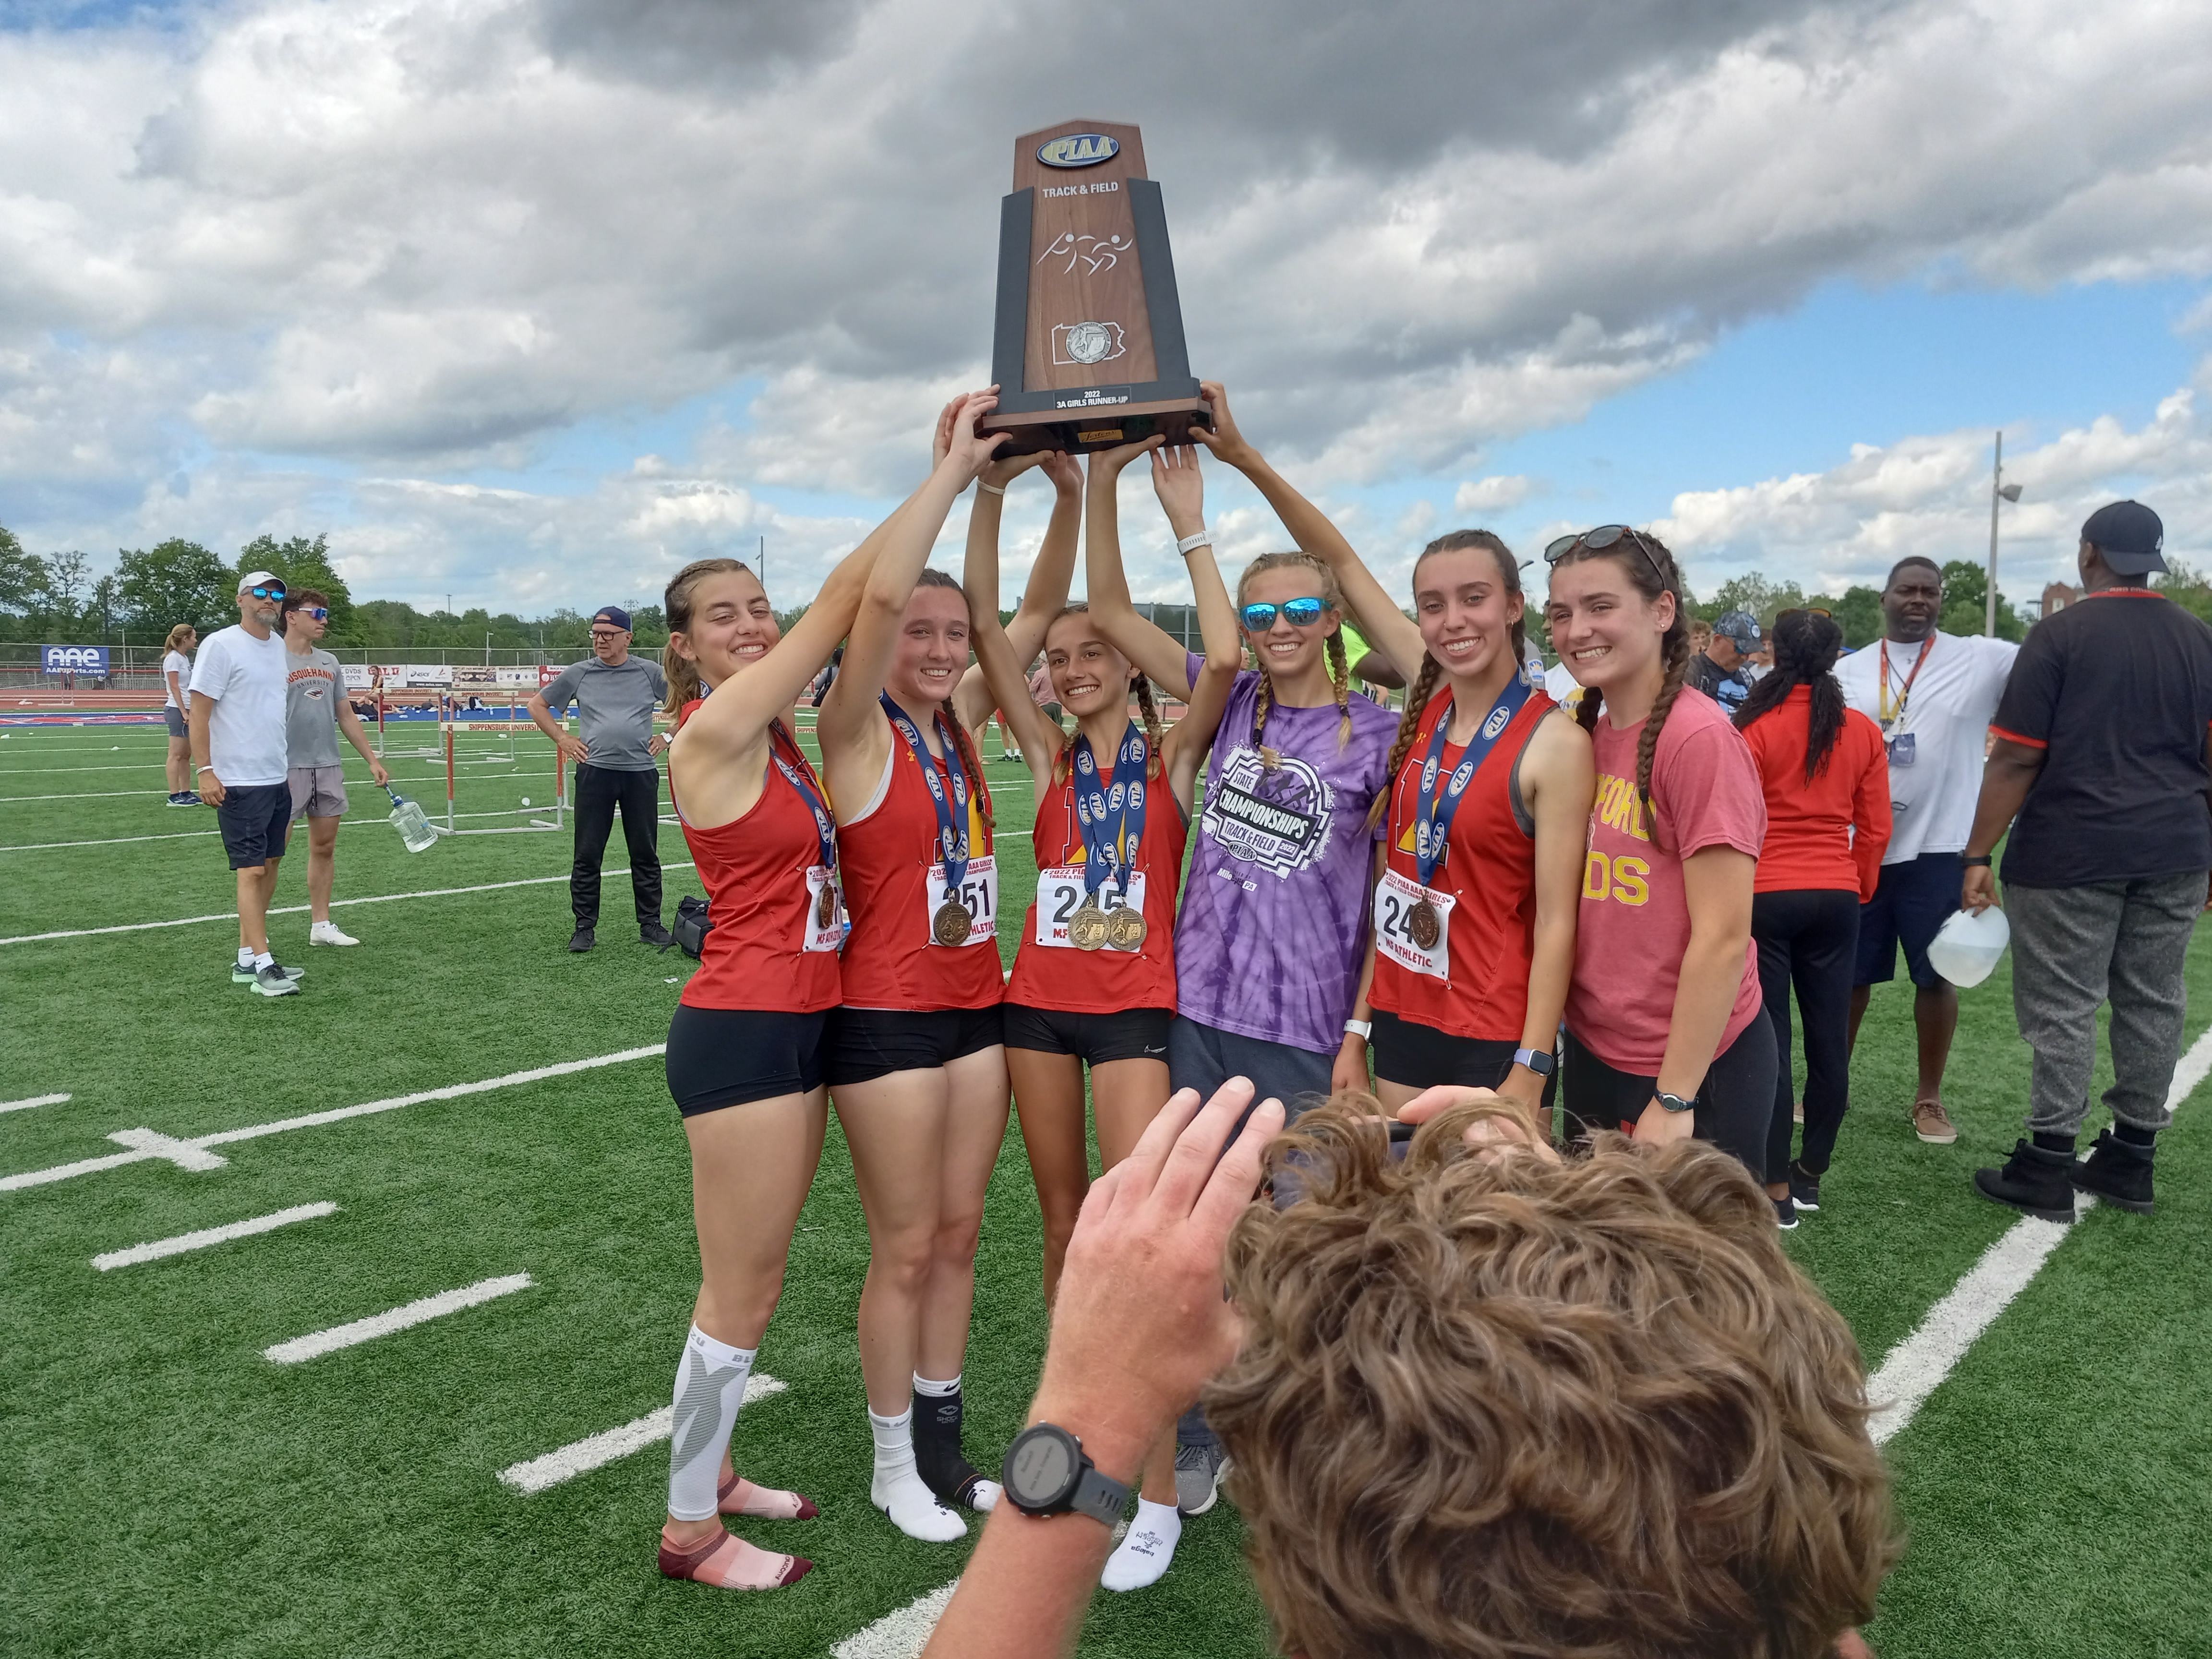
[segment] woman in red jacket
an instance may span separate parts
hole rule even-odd
[[[1820,1189],[1848,1103],[1849,1009],[1860,904],[1873,896],[1891,830],[1887,757],[1875,722],[1848,707],[1832,670],[1843,644],[1840,629],[1824,611],[1799,610],[1783,612],[1772,629],[1775,669],[1758,682],[1735,717],[1759,769],[1767,806],[1768,830],[1754,879],[1753,921],[1765,1006],[1775,1029],[1779,1060],[1774,1113],[1769,1132],[1766,1176],[1781,1226],[1795,1227],[1797,1210],[1819,1210]],[[1807,1069],[1802,1151],[1793,1164],[1790,993],[1794,982],[1802,1025]]]

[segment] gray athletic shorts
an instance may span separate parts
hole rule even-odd
[[[183,711],[173,705],[165,705],[163,711],[167,732],[172,738],[184,738],[188,737],[188,726],[186,718]]]
[[[290,767],[287,775],[291,794],[293,820],[304,817],[331,817],[343,815],[349,806],[342,766]]]

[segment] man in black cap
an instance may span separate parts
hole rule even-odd
[[[1692,657],[1685,676],[1685,684],[1711,696],[1730,714],[1741,708],[1748,694],[1752,677],[1748,671],[1754,653],[1759,649],[1761,636],[1759,622],[1747,612],[1732,610],[1713,623],[1711,638],[1705,651]]]
[[[2161,522],[2150,509],[2130,500],[2101,507],[2083,526],[2078,556],[2085,600],[2038,623],[2021,647],[1990,730],[1994,740],[1964,859],[1963,906],[1978,914],[1997,901],[1990,854],[2011,825],[2003,869],[2006,909],[2012,926],[2015,1017],[2034,1054],[2027,1131],[2003,1168],[1977,1170],[1974,1184],[1985,1196],[2048,1219],[2071,1219],[2076,1187],[2138,1213],[2151,1212],[2154,1140],[2172,1118],[2166,1097],[2179,1055],[2185,1006],[2183,968],[2193,925],[2206,907],[2212,860],[2212,629],[2143,583],[2149,572],[2164,570]],[[2086,1163],[2074,1159],[2095,1060],[2097,1008],[2109,1000],[2113,1085],[2104,1095],[2115,1126],[2100,1133]]]
[[[653,708],[667,698],[668,684],[659,664],[630,655],[631,621],[626,611],[611,605],[598,611],[590,622],[593,659],[570,665],[527,701],[532,720],[575,766],[575,839],[570,890],[576,926],[568,948],[579,953],[593,948],[599,904],[601,860],[618,807],[623,819],[641,939],[650,945],[665,945],[672,938],[660,921],[661,873],[657,852],[659,760],[667,740],[653,730]],[[552,711],[565,709],[573,700],[579,708],[580,734],[568,732]]]

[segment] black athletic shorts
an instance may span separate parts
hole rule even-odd
[[[1775,1104],[1778,1052],[1772,1022],[1762,1011],[1712,1061],[1697,1092],[1693,1135],[1737,1158],[1757,1180],[1765,1181],[1766,1139]],[[1566,1139],[1583,1139],[1588,1127],[1613,1129],[1635,1121],[1650,1103],[1656,1085],[1656,1077],[1629,1074],[1609,1066],[1569,1033],[1565,1036],[1563,1076]]]
[[[672,1021],[665,1049],[666,1078],[672,1097],[684,1116],[779,1097],[808,1092],[823,1084],[827,1032],[835,1009],[808,1013],[704,1008],[679,1004]]]
[[[940,1067],[953,1060],[1004,1042],[1001,1005],[981,1008],[920,1012],[845,1007],[831,1023],[823,1065],[824,1078],[832,1087],[864,1082],[896,1072]]]
[[[1495,1089],[1502,1084],[1512,1068],[1519,1044],[1514,1041],[1463,1038],[1382,1010],[1373,1010],[1370,1043],[1375,1078],[1407,1087],[1423,1089],[1444,1085]],[[1544,1080],[1542,1104],[1547,1112],[1553,1104],[1557,1080],[1556,1070]]]
[[[1003,1005],[1006,1047],[1073,1056],[1092,1066],[1128,1059],[1153,1059],[1166,1064],[1169,1028],[1173,1011],[1163,1008],[1139,1008],[1109,1013],[1085,1013],[1011,1003]]]
[[[292,796],[288,781],[268,786],[228,786],[216,811],[222,841],[233,870],[259,867],[270,860],[283,857],[292,813]]]

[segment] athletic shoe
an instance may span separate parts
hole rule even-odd
[[[201,805],[205,804],[200,796],[195,792],[187,791],[179,804],[195,806]]]
[[[1980,1169],[1973,1176],[1974,1187],[1984,1196],[2048,1221],[2069,1222],[2075,1218],[2073,1173],[2076,1166],[2071,1153],[2045,1150],[2023,1139],[2017,1141],[2013,1154],[2002,1169]]]
[[[1806,1171],[1802,1164],[1793,1161],[1790,1167],[1788,1177],[1791,1200],[1798,1212],[1818,1212],[1820,1208],[1820,1176]]]
[[[1226,1450],[1216,1438],[1205,1443],[1178,1444],[1176,1460],[1176,1480],[1178,1510],[1188,1517],[1206,1513],[1217,1501],[1220,1484],[1231,1469]]]
[[[257,979],[257,969],[250,964],[238,964],[234,962],[231,971],[232,982],[235,984],[254,985]],[[297,980],[304,976],[305,970],[300,968],[292,967],[281,969],[289,979]]]
[[[2100,1133],[2085,1161],[2076,1164],[2068,1174],[2072,1186],[2133,1212],[2148,1215],[2154,1212],[2153,1176],[2154,1148],[2118,1139],[2109,1129]]]
[[[1959,1133],[1939,1102],[1917,1102],[1913,1108],[1912,1119],[1915,1133],[1923,1143],[1949,1146],[1957,1140]]]
[[[360,944],[358,939],[343,933],[331,921],[312,923],[309,937],[310,945],[353,946]]]
[[[1776,1212],[1778,1228],[1784,1231],[1795,1230],[1800,1224],[1793,1197],[1784,1196],[1771,1200]]]
[[[258,994],[273,997],[296,994],[299,989],[296,975],[273,961],[259,969],[254,976],[253,989]]]
[[[673,937],[668,930],[657,921],[641,925],[640,933],[641,942],[659,949],[664,949],[674,943]]]
[[[577,927],[568,944],[568,951],[578,953],[587,952],[593,948],[595,942],[595,931],[592,926],[585,925]]]
[[[195,798],[182,793],[170,794],[167,797],[166,805],[171,807],[187,806],[194,804]]]

